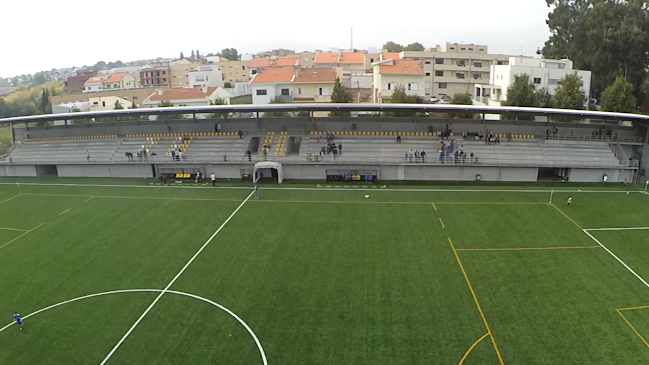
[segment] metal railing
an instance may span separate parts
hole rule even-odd
[[[646,138],[634,136],[605,136],[607,135],[598,136],[578,134],[563,134],[561,135],[556,135],[542,136],[536,135],[535,137],[539,139],[551,140],[572,141],[600,142],[617,143],[644,143]]]
[[[310,158],[302,156],[275,157],[271,156],[266,157],[254,155],[250,157],[246,156],[226,155],[218,156],[212,155],[186,155],[180,160],[165,156],[135,157],[132,161],[124,156],[93,156],[88,160],[83,155],[78,158],[63,158],[54,156],[50,158],[36,157],[22,157],[7,159],[2,163],[25,164],[124,164],[133,163],[156,164],[176,164],[180,167],[184,165],[197,164],[247,164],[268,161],[286,164],[316,164],[339,165],[427,165],[450,166],[500,166],[533,167],[580,168],[629,168],[636,169],[638,165],[638,160],[626,161],[601,161],[590,159],[572,159],[568,157],[553,157],[510,159],[490,158],[473,158],[467,157],[463,159],[452,156],[441,158],[437,156],[427,156],[423,158],[415,158],[380,156],[354,157],[326,155],[322,156],[314,155]]]

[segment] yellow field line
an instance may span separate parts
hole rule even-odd
[[[443,229],[444,227],[445,229],[445,226],[441,218],[439,218],[439,221]]]
[[[549,204],[553,207],[565,217],[575,225],[583,231],[585,229],[582,227],[575,221],[571,218],[559,208],[555,205],[553,204]]]
[[[69,209],[65,211],[60,213],[59,216],[60,216],[70,211],[72,208]]]
[[[637,330],[631,323],[622,313],[620,310],[616,310],[617,312],[629,326],[633,331],[642,341],[647,347],[649,347],[649,343],[645,339]]]
[[[435,203],[432,203],[432,205],[435,211],[437,211],[437,207],[436,207]]]
[[[28,230],[12,228],[0,227],[0,230],[19,231],[24,232],[30,231]]]
[[[649,305],[645,305],[647,306],[630,307],[626,308],[621,308],[615,310],[619,311],[625,311],[636,310],[649,309]]]
[[[495,339],[492,333],[489,325],[487,321],[477,297],[470,281],[461,261],[456,249],[455,248],[451,239],[452,238],[448,238],[448,241],[452,249],[461,270],[469,288],[474,300],[478,310],[486,328],[488,334],[491,339],[493,345],[501,365],[505,365],[503,360]]]
[[[18,194],[16,195],[11,197],[5,200],[1,201],[0,200],[0,204],[2,204],[9,201],[14,199],[20,196],[22,194]]]
[[[94,196],[92,196],[82,202],[83,203],[87,202],[93,199],[94,198],[96,197]]]
[[[580,249],[590,249],[601,248],[601,246],[574,246],[572,247],[541,247],[519,248],[468,248],[463,249],[461,248],[455,250],[457,251],[515,251],[538,250],[557,250]]]
[[[459,365],[463,365],[463,364],[468,356],[475,347],[483,340],[490,335],[487,333],[484,335],[476,341],[473,344],[468,350],[462,358],[459,363]]]
[[[19,239],[31,232],[42,226],[45,223],[43,223],[32,229],[25,232],[17,237],[6,243],[1,246],[0,245],[0,249],[1,249]]]

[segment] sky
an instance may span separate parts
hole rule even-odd
[[[99,61],[128,61],[161,57],[178,57],[181,51],[188,56],[192,49],[199,49],[201,54],[215,53],[224,48],[234,47],[241,53],[251,53],[280,48],[294,49],[298,51],[350,47],[352,26],[354,48],[380,47],[388,41],[404,44],[420,41],[426,48],[447,42],[468,43],[487,45],[489,53],[534,55],[537,47],[541,47],[550,35],[545,21],[549,11],[544,0],[452,0],[368,1],[328,0],[316,2],[291,0],[276,1],[260,0],[234,1],[194,0],[187,3],[167,0],[148,1],[140,0],[112,0],[106,3],[83,0],[59,0],[55,1],[3,1],[3,14],[14,14],[4,17],[0,25],[2,44],[0,51],[0,77],[9,77],[57,68],[92,65]]]

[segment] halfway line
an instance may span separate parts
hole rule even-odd
[[[125,334],[114,347],[101,363],[101,365],[105,364],[131,333],[148,313],[175,282],[193,262],[199,255],[220,232],[225,226],[238,212],[252,196],[255,192],[251,192],[232,213],[221,225],[185,265],[168,284],[149,306],[142,314]]]

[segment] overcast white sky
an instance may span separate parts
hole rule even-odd
[[[412,0],[408,1],[382,0],[374,1],[328,0],[315,2],[291,0],[276,1],[262,0],[233,1],[197,0],[185,2],[170,1],[116,0],[97,2],[85,0],[23,1],[1,0],[4,15],[0,27],[3,43],[0,47],[0,78],[64,67],[92,65],[99,61],[133,60],[160,57],[177,57],[183,50],[187,56],[194,48],[202,53],[217,52],[226,47],[235,47],[241,53],[250,53],[277,48],[302,50],[348,48],[350,44],[350,27],[354,27],[354,48],[379,47],[388,40],[404,44],[418,41],[428,48],[447,41],[489,45],[489,53],[518,54],[533,55],[537,47],[541,47],[549,35],[545,21],[548,11],[544,0]]]

